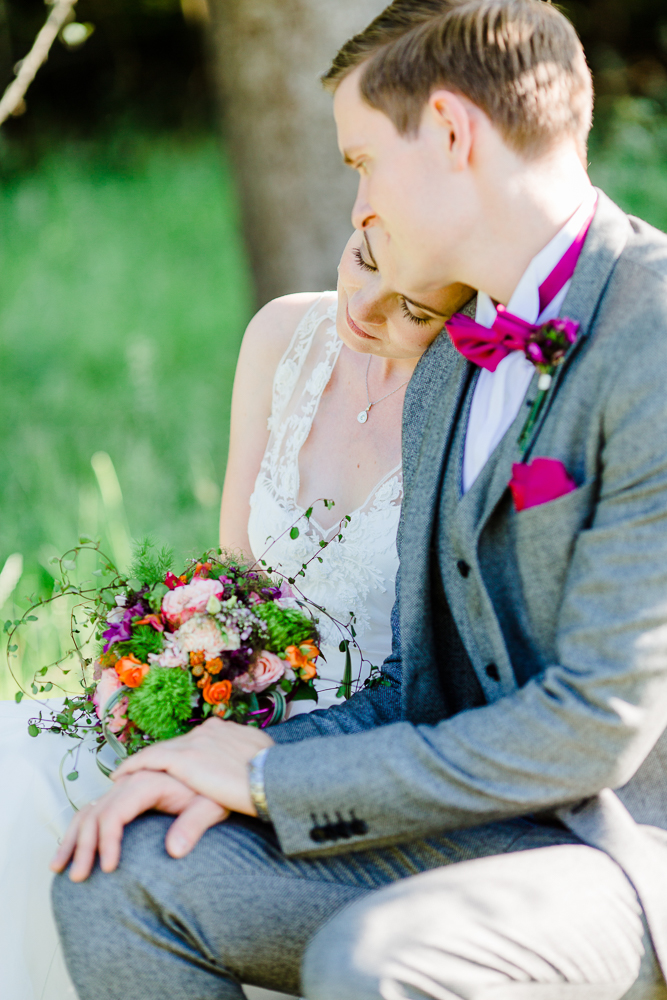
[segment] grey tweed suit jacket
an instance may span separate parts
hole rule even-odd
[[[359,693],[342,706],[300,717],[272,731],[278,745],[267,755],[265,777],[269,810],[284,853],[314,856],[384,845],[526,814],[553,811],[585,841],[606,851],[622,866],[640,895],[664,971],[667,959],[667,236],[626,215],[602,194],[562,312],[580,323],[580,337],[558,373],[531,439],[529,456],[559,459],[577,483],[577,490],[551,502],[516,513],[507,485],[519,455],[515,433],[504,436],[494,473],[479,504],[467,506],[469,544],[456,554],[469,565],[469,632],[497,667],[495,680],[472,658],[488,704],[447,718],[441,678],[448,665],[448,649],[434,647],[430,607],[430,562],[444,462],[470,368],[443,333],[421,359],[406,393],[403,434],[405,496],[399,534],[400,575],[393,617],[393,651],[383,667],[386,684]]]

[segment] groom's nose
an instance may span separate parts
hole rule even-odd
[[[366,193],[366,186],[363,178],[361,178],[352,212],[352,223],[355,229],[362,230],[373,225],[375,221],[375,214],[371,206],[368,201]]]

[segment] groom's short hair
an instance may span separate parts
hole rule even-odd
[[[360,94],[370,106],[388,115],[401,135],[417,134],[424,107],[434,89],[441,87],[462,94],[483,110],[511,148],[528,156],[541,153],[567,134],[575,139],[583,160],[592,120],[593,91],[591,76],[580,41],[570,21],[546,0],[396,0],[363,31],[348,41],[340,50],[322,81],[331,92],[358,66],[365,65],[360,80]]]

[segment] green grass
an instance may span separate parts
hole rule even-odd
[[[667,232],[667,116],[656,102],[645,99],[624,97],[607,104],[600,100],[596,127],[593,132],[590,150],[590,174],[593,181],[627,211]]]
[[[216,544],[218,508],[227,447],[230,394],[238,346],[250,312],[250,282],[237,222],[234,192],[221,152],[212,139],[183,143],[136,140],[123,157],[108,155],[98,146],[66,148],[53,153],[32,172],[5,182],[0,198],[0,571],[11,554],[23,555],[23,573],[13,596],[50,590],[49,557],[75,543],[80,533],[100,537],[120,563],[127,559],[128,539],[150,533],[174,546],[179,557]],[[0,672],[0,697],[12,696],[14,688]],[[11,599],[2,610],[3,617],[14,617]]]

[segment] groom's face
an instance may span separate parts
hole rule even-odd
[[[369,106],[360,96],[358,83],[363,67],[359,67],[343,80],[336,91],[334,106],[339,145],[346,163],[359,173],[359,186],[352,217],[353,225],[359,229],[375,227],[374,248],[380,269],[389,284],[407,294],[423,295],[463,279],[458,273],[455,249],[468,217],[466,182],[460,171],[454,169],[448,151],[448,136],[426,107],[418,135],[402,136],[385,114]]]

